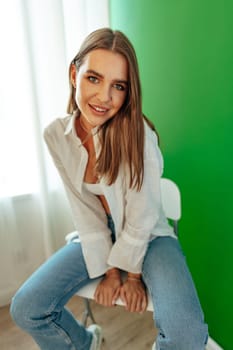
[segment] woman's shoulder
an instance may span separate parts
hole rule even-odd
[[[151,129],[152,128],[148,125],[146,121],[144,121],[145,139],[145,149],[150,148],[155,149],[153,148],[158,147],[158,137],[155,131]]]
[[[71,131],[72,127],[72,115],[69,114],[61,117],[58,117],[54,119],[45,127],[44,131],[44,135],[45,137],[48,136],[65,134],[66,132]]]
[[[160,174],[162,174],[164,165],[163,158],[158,142],[158,137],[155,131],[152,130],[149,125],[145,122],[145,139],[144,156],[144,160],[147,161],[151,161],[157,164],[160,170]]]

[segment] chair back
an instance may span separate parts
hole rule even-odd
[[[181,217],[181,194],[179,189],[175,182],[169,179],[165,178],[161,178],[161,189],[162,203],[165,214],[167,218],[172,220],[174,225],[174,230],[176,234],[177,236],[178,234],[178,221]]]

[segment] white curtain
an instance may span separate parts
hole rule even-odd
[[[64,244],[64,237],[73,227],[68,204],[60,181],[45,147],[42,136],[44,127],[55,118],[65,114],[68,96],[68,69],[69,63],[77,52],[81,42],[88,33],[97,28],[109,26],[108,15],[108,0],[9,0],[0,2],[0,43],[1,47],[0,62],[0,306],[8,303],[12,295],[22,282],[53,252]]]

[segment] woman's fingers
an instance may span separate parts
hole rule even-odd
[[[138,295],[136,294],[134,294],[128,297],[128,310],[131,312],[141,311],[137,309],[137,307],[138,305],[140,309],[140,299]]]
[[[126,305],[126,309],[131,312],[139,312],[141,313],[145,311],[147,307],[147,296],[145,287],[141,281],[135,281],[137,282],[131,281],[126,281],[122,287],[121,288],[120,296],[122,300],[125,304]]]
[[[118,287],[112,297],[111,301],[112,305],[115,305],[116,302],[119,297],[120,293],[120,287]]]
[[[102,305],[110,307],[114,305],[119,296],[122,300],[125,305],[126,309],[131,312],[137,312],[141,313],[145,311],[147,307],[147,296],[144,284],[140,281],[131,281],[127,280],[121,287],[121,281],[115,278],[105,277],[100,283],[97,287],[94,297],[96,302]]]
[[[144,298],[143,297],[142,308],[142,312],[145,312],[147,309],[148,303],[148,299],[146,294]]]
[[[120,291],[120,297],[123,303],[127,306],[128,302],[127,300],[126,293],[124,286],[124,284]]]
[[[102,305],[107,306],[111,306],[115,305],[115,302],[118,297],[120,292],[121,280],[118,278],[105,276],[104,278],[99,284],[96,289],[94,296],[96,302]]]
[[[141,295],[137,294],[134,294],[128,297],[128,308],[127,306],[128,311],[133,312],[142,312],[143,310],[143,299]]]

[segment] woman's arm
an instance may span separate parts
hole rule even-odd
[[[85,195],[81,195],[77,190],[72,182],[67,169],[64,166],[58,151],[57,141],[53,141],[53,129],[51,133],[49,128],[45,129],[44,137],[53,160],[64,185],[71,209],[75,227],[82,243],[82,247],[84,258],[90,278],[94,278],[104,274],[108,270],[109,266],[107,260],[112,247],[111,232],[108,227],[106,215],[101,203],[95,195],[86,193]]]
[[[125,271],[133,273],[141,273],[143,260],[151,237],[151,235],[160,219],[161,209],[160,173],[160,169],[156,160],[154,159],[150,159],[145,161],[145,172],[143,185],[140,191],[136,191],[136,189],[128,189],[125,196],[124,221],[124,226],[111,250],[108,260],[109,265],[117,267]]]

